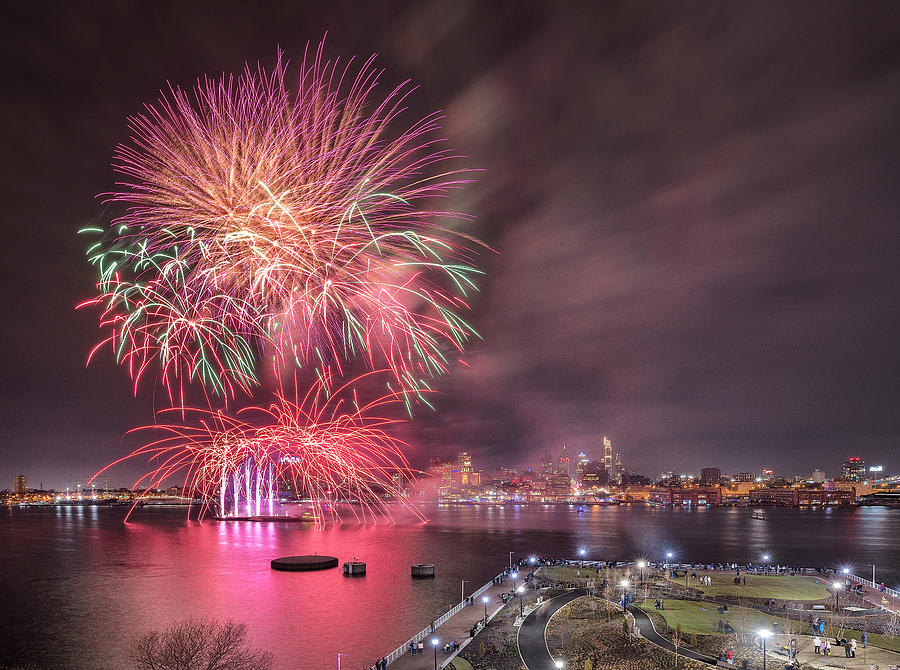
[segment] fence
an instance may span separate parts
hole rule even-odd
[[[417,643],[425,638],[433,632],[431,624],[417,633],[385,657],[388,665],[392,663],[409,652],[410,643]],[[467,606],[465,601],[462,601],[435,620],[433,625],[435,629],[444,623],[461,610]],[[480,587],[469,597],[474,598],[480,595],[495,584],[493,580]],[[495,578],[502,578],[504,573],[499,573]]]
[[[853,582],[861,584],[871,588],[881,593],[880,585],[869,579],[863,578],[851,573],[842,575]],[[894,589],[886,588],[884,592],[893,597],[896,598],[900,597],[900,592]],[[842,574],[837,572],[834,574]]]

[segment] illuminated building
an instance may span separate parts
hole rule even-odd
[[[543,454],[540,461],[540,474],[551,474],[553,471],[553,464],[551,451],[548,449],[546,449]]]
[[[472,462],[470,454],[467,452],[460,452],[457,457],[457,462],[458,484],[465,486],[471,485],[471,476],[473,472]]]
[[[16,495],[25,495],[28,491],[27,477],[23,474],[18,474],[14,476],[14,483],[13,490]]]
[[[850,457],[842,465],[842,478],[851,481],[863,481],[866,477],[866,473],[865,462],[858,457]]]
[[[560,474],[564,474],[568,477],[571,477],[571,467],[570,460],[565,443],[562,447],[558,461],[558,467],[557,472]]]
[[[704,485],[719,485],[721,478],[721,472],[719,468],[712,467],[710,468],[702,468],[700,474],[700,483]]]
[[[738,482],[749,482],[753,480],[752,473],[746,472],[741,472],[733,475],[733,481]]]
[[[606,471],[608,479],[612,479],[613,473],[613,454],[611,442],[607,436],[603,436],[602,440],[603,450],[603,458],[604,468]]]
[[[823,470],[816,468],[812,473],[811,480],[813,483],[820,484],[824,483],[826,479],[826,474]]]
[[[702,487],[691,487],[669,486],[665,487],[654,487],[649,490],[649,502],[665,506],[696,506],[719,505],[721,501],[721,490],[718,486]]]

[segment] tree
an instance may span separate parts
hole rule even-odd
[[[592,662],[590,658],[586,658],[584,662],[584,670],[593,670],[593,666]]]
[[[161,631],[155,631],[135,636],[128,651],[128,658],[143,670],[269,670],[272,665],[272,654],[252,647],[247,640],[247,625],[228,620],[190,618]]]

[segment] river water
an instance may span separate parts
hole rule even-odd
[[[366,526],[350,524],[318,530],[297,523],[188,522],[180,509],[143,509],[124,525],[122,508],[62,507],[4,510],[0,516],[0,665],[32,663],[46,669],[102,669],[127,667],[124,654],[131,636],[189,616],[227,617],[247,623],[254,643],[275,653],[276,669],[325,670],[337,667],[337,653],[345,653],[341,667],[358,670],[390,651],[458,601],[463,579],[467,593],[485,583],[513,558],[536,554],[574,557],[582,546],[588,558],[602,560],[659,559],[670,550],[679,561],[757,561],[767,552],[775,563],[852,568],[857,574],[869,576],[875,562],[878,580],[896,588],[900,579],[900,510],[873,508],[818,510],[770,509],[768,521],[750,519],[749,509],[731,508],[668,510],[637,506],[588,507],[580,514],[575,506],[533,506],[455,506],[423,508],[430,521]],[[339,569],[310,573],[273,572],[268,565],[273,557],[314,553],[337,556],[342,562],[358,557],[369,565],[365,578],[344,578]],[[435,563],[437,579],[411,580],[411,563]]]

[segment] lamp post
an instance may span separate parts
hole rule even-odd
[[[516,580],[518,576],[518,572],[513,571],[510,575],[513,581],[513,591],[515,591],[516,587]]]
[[[439,642],[440,641],[436,638],[432,638],[431,642],[433,646],[434,652],[434,670],[437,670],[437,649]]]
[[[768,564],[770,560],[770,555],[765,553],[762,557],[763,562],[764,566],[764,572],[768,572]]]
[[[519,596],[520,610],[520,618],[523,617],[523,602],[524,586],[519,586],[517,590],[516,590]]]
[[[579,550],[579,554],[581,558],[581,567],[584,567],[584,557],[586,553],[586,552],[585,548],[580,548]]]
[[[461,580],[461,602],[465,602],[465,597],[464,593],[465,589],[465,584],[467,580]]]
[[[509,554],[509,567],[511,570],[512,566],[512,562],[511,560],[514,552],[510,551]]]
[[[623,590],[622,602],[623,612],[627,611],[627,591],[629,584],[629,580],[622,580],[620,584],[622,586]]]
[[[759,636],[762,638],[763,644],[763,670],[766,670],[766,644],[767,638],[771,636],[773,633],[771,630],[763,629],[758,631]]]
[[[637,567],[639,568],[640,572],[640,582],[641,586],[643,586],[644,578],[644,569],[647,565],[645,561],[642,560],[637,562]]]
[[[555,668],[560,669],[564,668],[566,666],[565,665],[564,661],[560,660],[556,660],[554,663]]]
[[[484,606],[484,624],[486,627],[487,623],[487,604],[489,600],[490,599],[486,596],[485,595],[482,599]]]
[[[835,615],[837,614],[839,598],[839,593],[841,586],[840,582],[835,581],[832,585],[834,590],[834,611]]]
[[[665,566],[666,568],[673,557],[673,552],[670,551],[666,553],[666,562]]]
[[[532,566],[533,565],[536,563],[536,557],[532,556],[529,558],[529,562]]]

